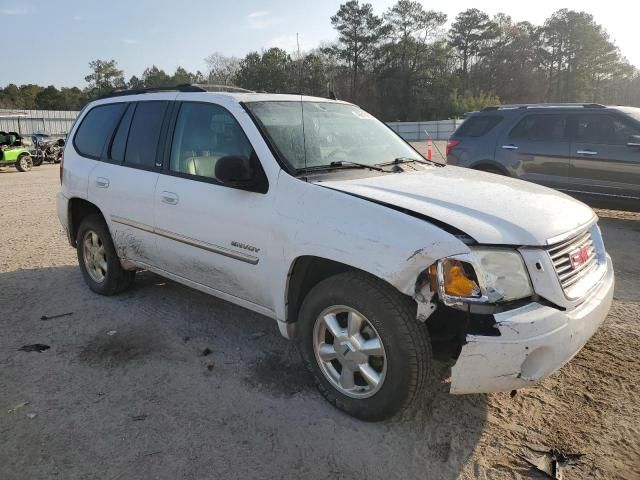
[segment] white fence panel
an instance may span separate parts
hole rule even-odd
[[[452,119],[450,120],[431,121],[419,122],[390,122],[386,124],[395,131],[407,141],[425,141],[430,134],[434,140],[447,140],[464,120],[460,119]]]
[[[14,131],[24,136],[28,136],[34,133],[45,133],[55,135],[66,135],[78,113],[77,111],[58,111],[36,110],[0,110],[0,131]]]

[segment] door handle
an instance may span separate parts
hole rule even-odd
[[[109,188],[110,183],[108,179],[103,177],[97,177],[95,181],[96,186],[99,188]]]
[[[598,153],[598,152],[591,150],[577,150],[576,153],[582,155],[591,155],[589,156],[597,155]]]
[[[503,144],[502,149],[509,150],[518,150],[518,147],[516,145],[510,144],[508,145],[504,145]]]
[[[179,200],[179,198],[177,194],[170,192],[164,191],[159,195],[161,196],[161,200],[162,202],[170,205],[174,205],[178,204]]]

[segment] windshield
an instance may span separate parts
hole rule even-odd
[[[640,121],[640,108],[628,107],[623,107],[625,108],[620,108],[620,110],[633,118],[638,121]]]
[[[252,102],[246,104],[283,158],[294,170],[327,166],[341,162],[355,162],[368,165],[373,165],[391,162],[398,158],[417,160],[423,160],[421,156],[385,125],[374,117],[358,107],[352,105],[327,102],[314,102],[269,101],[265,102]]]

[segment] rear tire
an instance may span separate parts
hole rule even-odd
[[[23,153],[17,158],[15,165],[16,169],[21,172],[27,172],[31,170],[33,166],[33,162],[31,157],[28,153]]]
[[[99,294],[109,296],[122,292],[131,286],[135,277],[135,271],[128,271],[123,269],[113,243],[107,226],[102,216],[98,214],[93,214],[84,218],[81,223],[76,236],[77,254],[80,268],[85,281],[91,290]]]
[[[357,418],[368,421],[379,421],[397,414],[409,407],[415,400],[433,389],[431,344],[426,326],[417,322],[415,302],[384,282],[363,272],[346,272],[329,278],[316,285],[305,298],[299,316],[298,347],[305,365],[313,377],[320,392],[332,405]]]

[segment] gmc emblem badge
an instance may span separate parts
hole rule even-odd
[[[583,246],[569,253],[570,262],[572,269],[575,269],[581,265],[587,262],[589,258],[589,246]]]

